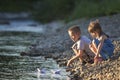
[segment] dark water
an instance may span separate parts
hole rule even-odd
[[[59,67],[53,59],[45,59],[45,58],[41,56],[37,57],[21,56],[20,57],[20,52],[23,51],[27,51],[29,46],[37,40],[37,38],[41,38],[37,36],[40,36],[41,34],[42,33],[37,33],[36,30],[40,32],[42,30],[37,28],[38,29],[31,28],[27,26],[25,27],[24,25],[24,28],[19,25],[19,27],[17,26],[17,22],[16,24],[12,26],[13,25],[3,25],[5,26],[0,25],[0,80],[66,80],[68,79],[67,74],[69,73],[65,72],[65,69],[60,67]],[[37,68],[41,69],[45,69],[45,73],[39,73],[37,70]],[[54,70],[58,69],[60,70],[60,74],[56,74],[52,73],[52,71],[56,71]]]

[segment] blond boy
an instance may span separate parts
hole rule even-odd
[[[89,45],[91,41],[90,42],[90,38],[89,40],[86,36],[82,36],[81,33],[81,31],[79,27],[80,26],[74,25],[76,26],[73,26],[68,29],[68,33],[73,42],[75,42],[72,47],[73,50],[75,54],[75,56],[74,56],[70,59],[68,60],[67,65],[67,66],[71,66],[70,65],[75,59],[79,59],[80,61],[83,65],[88,62],[89,63],[93,63],[93,59],[94,55],[92,55],[92,51],[89,49]]]

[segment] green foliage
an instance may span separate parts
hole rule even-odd
[[[0,11],[5,12],[15,12],[28,11],[32,8],[32,5],[31,5],[33,1],[31,0],[0,0]]]
[[[89,18],[98,16],[109,15],[113,14],[120,13],[120,0],[5,0],[1,0],[0,3],[0,11],[7,12],[16,12],[27,11],[32,13],[35,20],[39,20],[41,22],[48,22],[54,20],[60,19],[69,20],[67,21],[80,18]]]
[[[35,11],[32,13],[37,16],[36,20],[37,19],[44,22],[50,21],[56,19],[54,20],[58,19],[62,19],[66,17],[73,9],[75,7],[71,7],[74,5],[74,0],[46,0],[42,1],[38,3],[37,2],[38,8],[35,8]]]
[[[79,18],[82,18],[85,17],[83,18],[87,17],[85,18],[90,17],[94,17],[98,16],[109,15],[113,14],[120,13],[120,0],[80,0],[76,5],[74,9],[71,17],[69,17],[69,20],[71,20]]]

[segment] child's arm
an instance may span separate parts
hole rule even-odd
[[[75,55],[77,55],[78,51],[75,49],[71,49],[74,51]]]
[[[94,54],[98,53],[97,52],[97,49],[95,48],[97,48],[93,40],[89,45],[89,47]]]
[[[69,60],[68,61],[67,66],[69,66],[75,59],[82,58],[82,56],[83,50],[79,50],[78,53]]]
[[[78,50],[76,48],[76,44],[75,44],[71,47],[75,54],[79,53],[78,52]]]
[[[96,57],[98,57],[102,47],[105,39],[107,38],[104,34],[102,37],[101,35],[99,46],[98,44],[97,50]]]

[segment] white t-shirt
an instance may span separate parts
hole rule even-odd
[[[79,50],[83,50],[89,55],[93,55],[92,51],[90,50],[89,45],[91,42],[91,40],[85,36],[81,36],[80,38],[81,39],[77,41],[72,47],[74,49]]]

